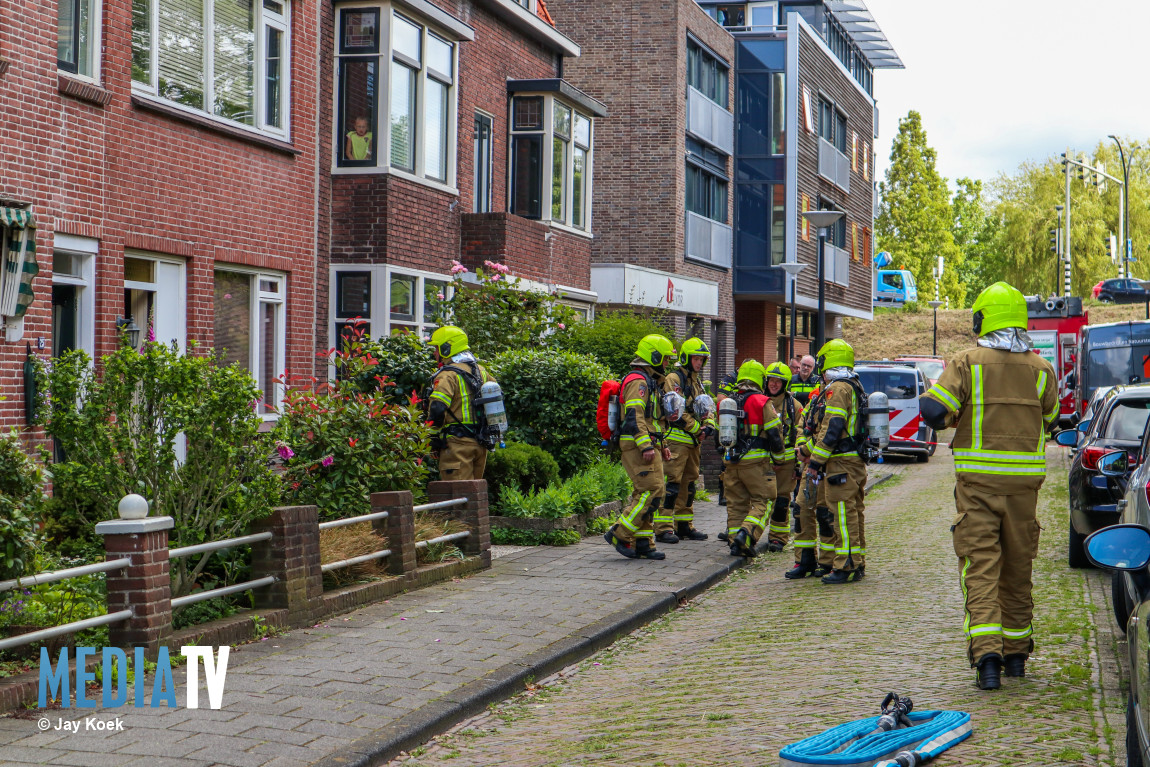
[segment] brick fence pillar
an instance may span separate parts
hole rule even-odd
[[[320,558],[318,518],[317,508],[313,505],[275,508],[271,515],[253,524],[251,533],[272,532],[272,538],[252,544],[252,580],[274,575],[276,582],[253,592],[255,609],[286,609],[290,611],[289,622],[296,624],[310,623],[323,591]]]
[[[428,484],[429,502],[433,503],[463,497],[468,499],[466,503],[436,512],[460,521],[471,531],[471,535],[459,543],[459,547],[466,556],[490,556],[490,534],[488,508],[487,485],[485,480],[474,480],[435,481]]]
[[[388,491],[372,493],[370,499],[372,513],[387,511],[390,515],[382,520],[376,520],[373,524],[376,530],[388,538],[388,547],[392,553],[387,557],[388,570],[391,575],[413,578],[417,565],[414,525],[413,498],[411,491]]]
[[[98,523],[94,531],[104,537],[107,560],[130,559],[129,567],[106,573],[107,609],[109,613],[130,609],[133,614],[129,619],[109,625],[109,645],[123,648],[143,647],[147,658],[154,659],[172,632],[171,585],[169,566],[169,531],[175,524],[170,516],[136,519],[117,519]]]

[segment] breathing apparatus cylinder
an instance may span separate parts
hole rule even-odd
[[[867,421],[868,436],[872,445],[884,450],[890,444],[889,411],[889,400],[885,393],[877,391],[869,394],[867,408],[868,412]]]
[[[613,434],[618,431],[620,419],[620,404],[618,395],[611,395],[608,400],[607,423],[609,431]]]
[[[498,383],[494,381],[488,381],[481,386],[480,393],[480,400],[483,405],[487,426],[497,432],[499,441],[502,445],[504,438],[509,426],[501,389]]]
[[[737,442],[738,418],[738,403],[732,398],[725,398],[718,406],[718,428],[720,445],[726,448],[733,447]]]

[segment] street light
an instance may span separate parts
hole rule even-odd
[[[828,210],[808,211],[802,214],[809,222],[818,228],[817,278],[818,282],[818,308],[815,345],[815,354],[825,344],[825,283],[824,279],[825,265],[825,242],[828,228],[835,223],[844,215],[844,211]]]
[[[795,329],[796,319],[796,299],[797,277],[807,266],[807,264],[792,262],[779,264],[791,279],[791,306],[790,329],[790,358],[795,358],[795,345],[796,333]]]
[[[928,301],[928,305],[933,309],[934,320],[933,343],[933,355],[937,357],[937,311],[943,302],[938,300]]]
[[[1129,252],[1128,241],[1132,239],[1129,227],[1129,220],[1128,209],[1131,192],[1128,181],[1128,167],[1123,148],[1118,138],[1114,135],[1108,135],[1110,139],[1114,140],[1119,149],[1123,173],[1123,228],[1124,240],[1122,244],[1123,250],[1122,261],[1124,265],[1124,276],[1129,279]]]

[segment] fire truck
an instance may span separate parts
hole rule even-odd
[[[1058,378],[1060,406],[1060,421],[1064,424],[1072,422],[1076,411],[1074,376],[1077,362],[1076,355],[1083,327],[1089,324],[1088,311],[1083,308],[1082,299],[1078,297],[1052,297],[1045,300],[1033,296],[1027,298],[1028,312],[1028,332],[1034,344],[1035,351],[1049,361],[1055,369]]]

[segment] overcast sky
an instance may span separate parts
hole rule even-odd
[[[875,149],[877,170],[884,174],[899,120],[911,109],[921,112],[929,144],[937,150],[939,171],[950,180],[965,176],[989,181],[1001,171],[1012,173],[1022,162],[1060,155],[1067,147],[1088,153],[1109,134],[1145,140],[1150,134],[1150,3],[1146,0],[1104,0],[1093,2],[990,0],[867,0],[867,6],[906,66],[905,70],[876,70],[873,88],[880,112],[879,138]]]

